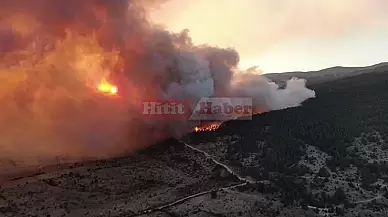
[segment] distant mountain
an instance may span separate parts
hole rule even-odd
[[[276,73],[264,74],[264,76],[275,82],[280,84],[284,84],[285,82],[293,77],[304,78],[308,80],[308,84],[320,83],[347,77],[356,76],[361,74],[377,72],[386,71],[388,68],[388,62],[378,64],[374,65],[365,67],[346,67],[338,66],[325,69],[317,71],[303,72],[294,72]]]

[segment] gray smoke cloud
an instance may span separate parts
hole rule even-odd
[[[0,99],[4,107],[0,115],[2,140],[0,144],[0,159],[10,159],[24,165],[45,164],[51,162],[49,159],[59,156],[77,159],[88,157],[104,158],[128,153],[170,136],[179,136],[193,129],[199,123],[187,121],[169,121],[145,120],[138,112],[139,106],[143,100],[154,98],[168,98],[198,99],[202,97],[252,97],[255,105],[266,111],[298,106],[307,99],[315,97],[314,91],[305,87],[305,81],[295,78],[287,82],[287,86],[283,90],[254,70],[244,72],[238,69],[239,57],[237,50],[192,44],[188,29],[178,33],[172,33],[157,25],[150,22],[147,18],[147,10],[165,1],[87,0],[82,1],[76,0],[61,1],[43,0],[7,0],[0,3],[1,21],[0,39],[5,42],[0,49],[0,78],[3,85],[0,89]],[[110,80],[119,87],[119,98],[114,98],[100,95],[93,88],[101,78]]]

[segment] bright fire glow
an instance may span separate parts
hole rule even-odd
[[[118,87],[112,84],[105,80],[103,80],[98,84],[97,89],[102,93],[113,95],[117,95],[118,91]]]
[[[194,131],[197,132],[212,131],[213,131],[217,130],[220,126],[222,124],[218,123],[213,123],[208,125],[202,126],[198,126],[194,128]]]

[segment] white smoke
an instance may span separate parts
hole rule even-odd
[[[198,98],[205,97],[252,97],[254,107],[259,107],[264,111],[278,110],[298,106],[307,99],[315,97],[315,92],[307,88],[305,79],[292,78],[286,82],[286,86],[282,88],[259,73],[253,67],[245,71],[237,70],[238,56],[231,55],[234,64],[229,65],[221,59],[216,59],[224,55],[235,54],[235,50],[210,49],[207,46],[183,51],[179,47],[175,59],[178,66],[178,70],[181,80],[177,83],[171,83],[167,92],[167,96],[176,97],[181,96]]]

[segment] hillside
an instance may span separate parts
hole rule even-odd
[[[388,216],[388,127],[388,69],[378,67],[368,73],[327,82],[309,82],[310,87],[316,91],[317,98],[310,100],[300,107],[266,113],[254,116],[252,121],[235,120],[224,123],[218,131],[193,133],[181,139],[184,141],[169,140],[143,151],[135,156],[72,166],[68,169],[26,177],[22,177],[3,184],[0,194],[0,212],[6,216],[199,216],[299,216]]]
[[[311,205],[323,208],[332,203],[344,204],[349,213],[354,209],[369,212],[371,207],[384,210],[380,215],[387,216],[386,200],[383,195],[387,195],[386,185],[388,180],[388,129],[386,125],[388,118],[387,112],[388,102],[387,86],[388,72],[376,72],[311,86],[317,91],[317,98],[308,102],[302,107],[268,113],[255,117],[253,122],[229,122],[218,134],[243,135],[229,150],[229,160],[243,152],[247,159],[260,153],[260,157],[255,157],[260,163],[252,163],[250,167],[237,165],[245,170],[246,174],[260,179],[270,177],[275,174],[280,178],[284,191],[284,201],[295,202],[294,198],[301,199],[301,205]],[[333,193],[340,188],[345,191],[342,202],[332,199]],[[301,187],[297,187],[294,182],[299,183]],[[256,143],[260,146],[251,146]]]

